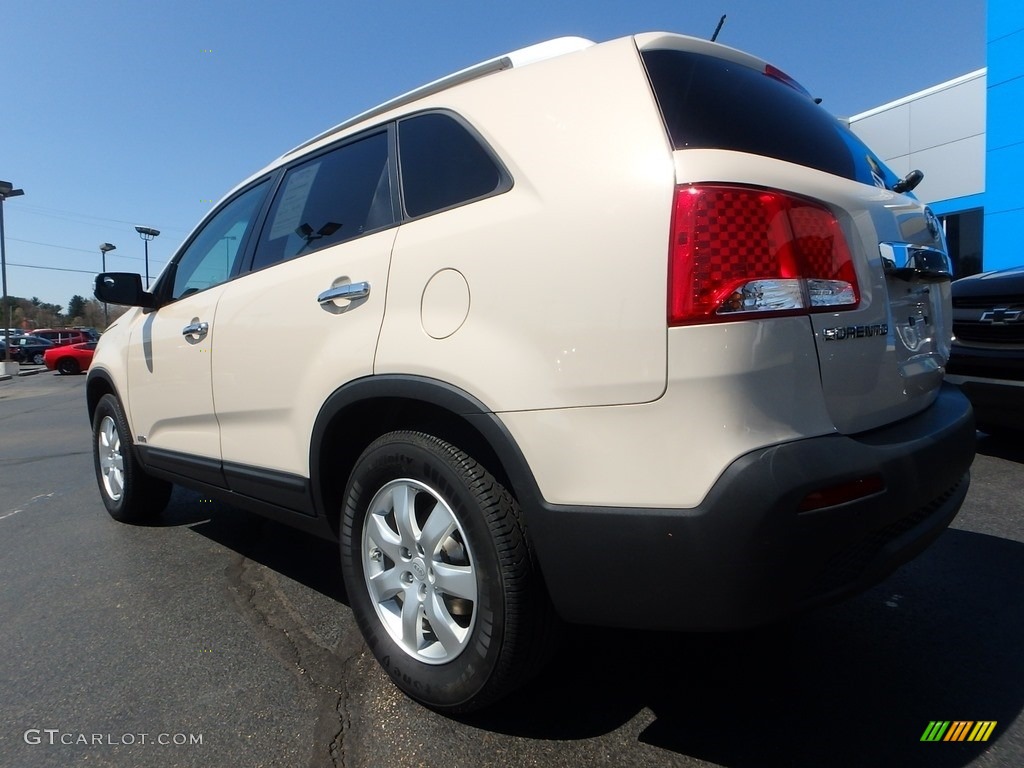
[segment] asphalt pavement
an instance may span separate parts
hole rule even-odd
[[[83,378],[45,373],[0,383],[0,766],[444,766],[830,766],[1021,766],[1024,758],[1024,447],[981,436],[970,494],[955,524],[925,554],[864,595],[779,625],[738,634],[681,635],[573,627],[542,678],[485,713],[460,719],[442,717],[408,700],[392,686],[366,651],[347,605],[335,546],[178,488],[160,522],[149,526],[118,525],[104,512],[94,480]],[[921,742],[932,721],[996,722],[986,742]]]

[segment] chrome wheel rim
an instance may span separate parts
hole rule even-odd
[[[120,500],[124,490],[124,463],[121,451],[121,441],[115,420],[110,416],[105,416],[101,421],[97,437],[100,477],[105,492],[110,499],[116,502]]]
[[[428,664],[444,664],[458,657],[467,647],[476,619],[478,595],[474,558],[462,529],[447,503],[429,486],[413,479],[400,479],[389,482],[378,491],[370,502],[362,533],[362,563],[366,586],[378,617],[391,638],[411,657]]]

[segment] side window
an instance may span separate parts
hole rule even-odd
[[[232,272],[232,268],[244,243],[245,237],[252,226],[267,192],[268,184],[264,182],[244,192],[226,205],[210,219],[177,260],[171,298],[177,299],[225,282]]]
[[[253,270],[307,254],[395,223],[388,162],[388,133],[382,131],[342,146],[288,170],[273,203],[256,249]]]
[[[428,113],[402,120],[399,124],[399,153],[404,205],[407,214],[412,218],[505,191],[511,186],[510,181],[490,153],[470,131],[451,116],[443,113]]]

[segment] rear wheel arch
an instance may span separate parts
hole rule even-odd
[[[380,436],[395,430],[414,430],[440,438],[470,453],[486,465],[495,476],[518,499],[527,520],[531,506],[541,498],[536,481],[518,445],[496,415],[472,395],[441,381],[415,376],[398,375],[369,377],[352,382],[335,391],[322,407],[313,428],[310,450],[311,485],[316,508],[327,517],[336,535],[347,481],[352,468],[364,449]]]

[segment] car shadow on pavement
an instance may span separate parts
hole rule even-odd
[[[773,768],[777,766],[924,766],[940,768],[965,766],[1004,737],[1024,707],[1024,542],[950,528],[931,548],[880,585],[851,600],[773,626],[745,632],[694,634],[569,627],[558,652],[539,677],[484,712],[453,718],[474,729],[534,740],[569,742],[596,739],[626,740],[731,768]],[[335,544],[242,511],[176,489],[163,524],[186,525],[207,538],[334,600],[347,604]],[[921,742],[926,727],[935,721],[997,721],[990,740],[983,743]]]
[[[983,455],[1015,462],[1024,465],[1024,441],[1021,436],[1004,434],[1000,435],[989,435],[985,433],[978,432],[976,447],[978,453]]]
[[[958,530],[950,530],[926,553],[879,586],[852,600],[770,628],[741,633],[692,635],[575,628],[543,678],[488,711],[463,720],[479,728],[544,740],[586,739],[616,730],[646,708],[654,720],[641,730],[640,742],[724,766],[964,766],[994,744],[1014,722],[1024,705],[1024,543]],[[998,723],[988,743],[922,743],[924,729],[933,720],[994,720]]]
[[[347,605],[348,601],[342,580],[338,545],[282,524],[204,497],[190,490],[176,487],[171,502],[157,523],[161,525],[187,525],[195,532],[239,554],[324,595]]]

